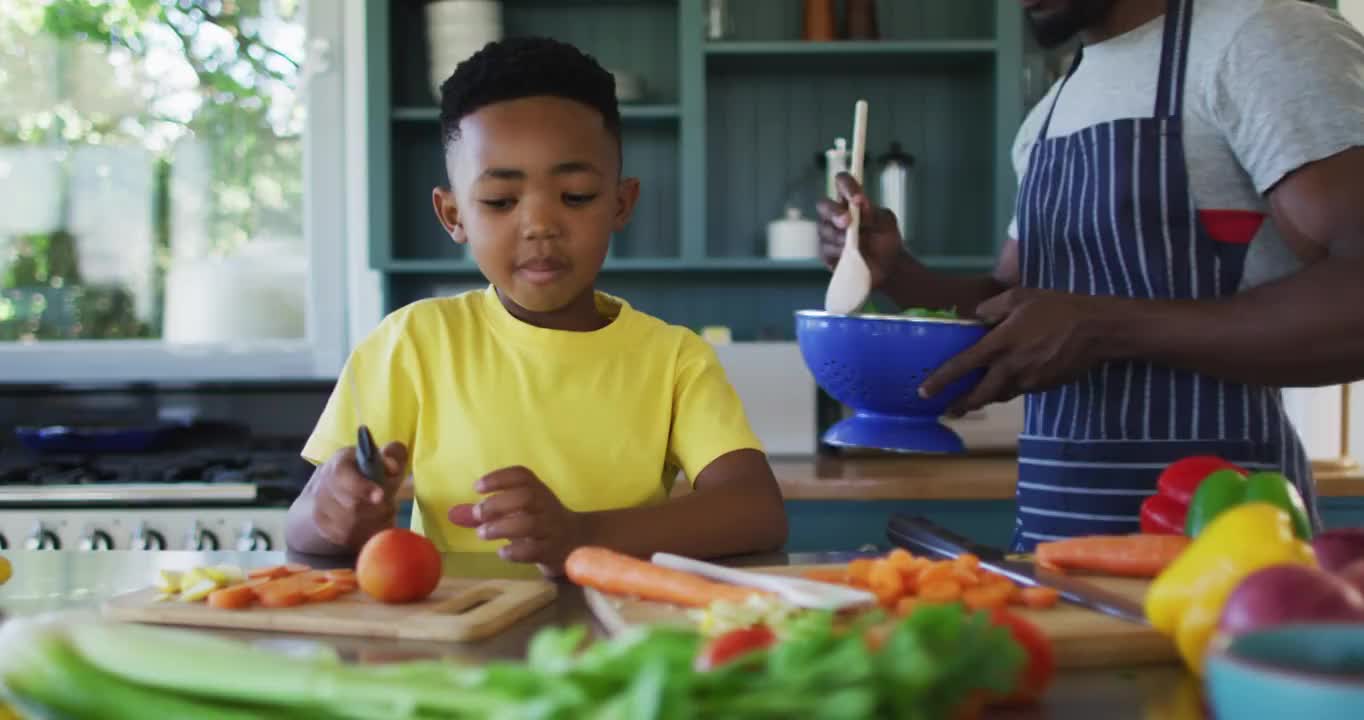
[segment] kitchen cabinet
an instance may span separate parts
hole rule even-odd
[[[600,288],[623,296],[644,311],[690,327],[729,325],[736,340],[790,339],[795,309],[821,306],[828,272],[815,260],[771,260],[765,256],[765,226],[791,204],[809,216],[824,187],[823,151],[851,133],[853,100],[866,97],[870,105],[868,177],[875,177],[876,159],[897,142],[915,156],[918,189],[915,252],[936,268],[977,272],[990,268],[1011,214],[1016,186],[1008,152],[1025,108],[1024,29],[1018,4],[983,0],[879,2],[881,41],[804,42],[801,0],[745,0],[730,3],[729,31],[722,40],[706,40],[704,0],[503,0],[505,34],[546,34],[578,45],[610,69],[626,69],[643,79],[642,99],[622,105],[626,172],[642,179],[642,197],[630,227],[614,239]],[[371,266],[383,275],[386,312],[421,298],[484,285],[474,263],[444,233],[431,212],[430,189],[445,181],[436,107],[429,80],[422,3],[414,0],[378,0],[367,3]]]

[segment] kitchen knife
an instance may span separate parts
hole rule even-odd
[[[357,426],[356,462],[362,474],[369,480],[381,488],[385,486],[385,478],[384,463],[374,439],[368,427],[363,423],[360,405],[360,399],[355,380],[355,373],[353,368],[347,373],[350,386],[350,392],[355,421]]]
[[[938,526],[925,518],[896,515],[891,518],[887,531],[888,539],[895,545],[911,550],[946,558],[953,558],[967,552],[979,558],[981,566],[1026,586],[1046,586],[1057,590],[1063,599],[1108,615],[1139,624],[1148,625],[1141,605],[1123,596],[1083,581],[1039,568],[1031,561],[1011,558],[1003,550],[978,544]]]

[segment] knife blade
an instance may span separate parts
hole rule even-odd
[[[1143,625],[1149,625],[1141,605],[1121,595],[1104,589],[1087,582],[1038,568],[1034,562],[1012,558],[1001,549],[985,546],[956,534],[921,517],[897,515],[891,518],[887,530],[888,539],[895,545],[945,558],[953,558],[965,553],[977,556],[982,567],[1007,577],[1022,585],[1050,587],[1058,591],[1063,599],[1108,615]]]
[[[385,475],[383,463],[379,450],[370,430],[362,421],[361,403],[355,379],[355,371],[352,365],[347,372],[354,418],[357,427],[356,462],[363,476],[381,488],[385,486]]]

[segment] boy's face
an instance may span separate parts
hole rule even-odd
[[[480,269],[505,297],[532,314],[559,311],[590,293],[607,252],[610,234],[625,228],[638,195],[638,181],[620,178],[618,143],[608,131],[600,114],[585,104],[556,97],[533,97],[491,104],[462,119],[459,139],[449,145],[446,160],[451,189],[435,188],[432,197],[438,217],[456,243],[467,243]]]

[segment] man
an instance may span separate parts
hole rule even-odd
[[[1319,524],[1309,462],[1283,408],[1278,387],[1336,384],[1364,378],[1364,38],[1338,15],[1300,0],[1021,0],[1038,42],[1052,48],[1079,34],[1083,47],[1069,73],[1031,112],[1016,138],[1014,160],[1021,181],[1014,221],[994,274],[975,278],[932,273],[903,250],[890,213],[872,208],[856,183],[841,177],[842,195],[863,207],[862,247],[877,287],[901,305],[970,309],[994,327],[980,343],[951,360],[924,383],[928,396],[975,367],[989,368],[980,384],[952,409],[955,414],[1026,393],[1014,547],[1023,551],[1053,537],[1134,532],[1139,508],[1163,466],[1182,457],[1212,453],[1251,469],[1279,469],[1299,486],[1314,524]],[[826,202],[820,206],[823,257],[832,265],[841,250],[847,204]]]

